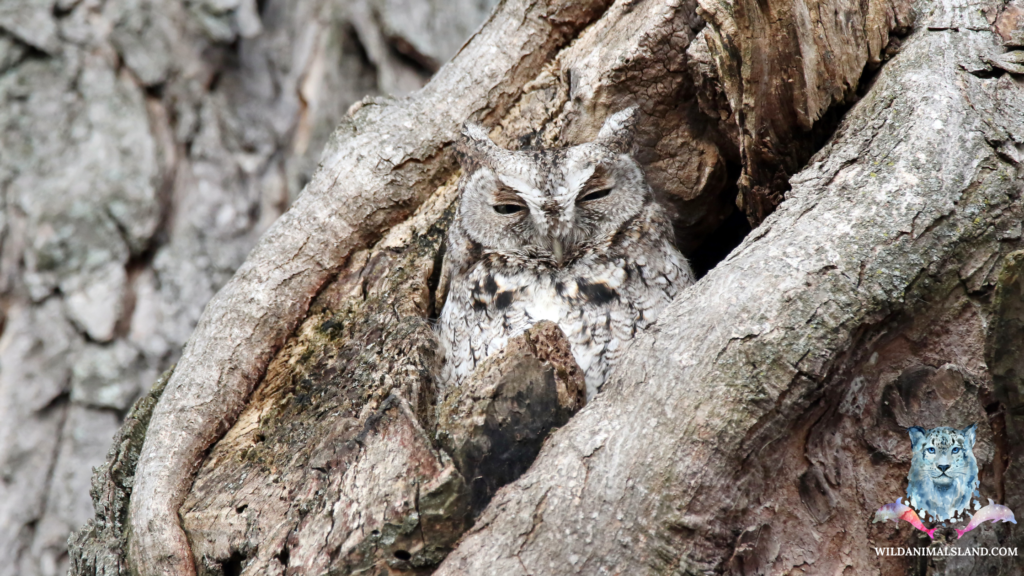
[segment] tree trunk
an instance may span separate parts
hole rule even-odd
[[[658,1],[506,2],[425,89],[403,100],[366,103],[335,133],[312,180],[290,211],[266,233],[237,274],[209,304],[166,387],[139,406],[95,481],[98,517],[73,539],[73,574],[126,574],[126,547],[140,574],[237,573],[543,574],[796,573],[1020,570],[1015,558],[910,559],[877,556],[871,547],[918,543],[908,527],[869,523],[875,508],[901,495],[910,452],[904,427],[978,424],[982,491],[1015,509],[1024,499],[1016,485],[1022,289],[1024,86],[1013,74],[1020,59],[1002,45],[1020,45],[1021,8],[998,3],[821,2],[811,5]],[[464,394],[472,405],[437,398],[433,382],[441,362],[430,327],[444,231],[452,211],[457,174],[449,146],[464,119],[483,121],[498,141],[513,147],[572,144],[591,138],[605,115],[635,102],[644,111],[638,154],[657,193],[672,210],[681,246],[694,255],[706,249],[736,193],[756,231],[672,304],[656,328],[637,338],[600,396],[547,439],[531,467],[474,516],[495,486],[474,487],[480,470],[521,471],[538,451],[526,448],[514,463],[479,465],[501,431],[525,424],[498,418],[515,398],[546,399],[529,437],[540,437],[574,411],[572,371],[557,333],[519,342]],[[1012,529],[985,525],[958,545],[1017,545]],[[866,91],[813,158],[841,104],[855,99]],[[861,75],[895,54],[869,82]]]
[[[978,458],[984,469],[982,491],[1018,509],[1024,501],[1020,485],[1014,403],[1005,400],[1020,374],[1006,367],[1001,378],[988,370],[995,358],[1018,363],[1022,351],[1004,326],[1017,325],[1006,309],[1020,298],[1022,176],[1019,147],[1024,141],[1024,86],[1009,76],[987,72],[983,59],[1003,52],[981,13],[962,6],[920,4],[921,20],[896,57],[882,69],[870,91],[846,116],[834,137],[795,178],[783,204],[720,265],[673,303],[658,328],[635,341],[607,393],[552,437],[530,471],[495,501],[437,574],[656,574],[719,571],[750,573],[913,572],[918,560],[877,557],[871,546],[921,545],[920,531],[869,522],[876,508],[903,495],[910,454],[905,427],[979,424]],[[1018,573],[1021,565],[1016,558],[951,558],[934,563],[940,573]],[[1015,546],[1024,541],[1014,530],[1001,527],[953,544],[946,528],[939,540],[952,545]]]

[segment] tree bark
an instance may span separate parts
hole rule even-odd
[[[265,235],[240,271],[210,303],[152,415],[132,481],[105,490],[118,502],[75,539],[74,574],[125,573],[123,517],[130,490],[131,554],[140,574],[212,573],[354,573],[516,574],[905,571],[916,561],[875,556],[870,543],[913,538],[907,530],[868,524],[873,509],[898,497],[910,454],[901,427],[978,424],[984,490],[1013,506],[1024,497],[1014,486],[1018,357],[1020,266],[1024,132],[1024,92],[998,31],[1014,7],[928,2],[795,5],[701,4],[699,20],[695,3],[650,0],[645,2],[506,3],[425,89],[404,101],[368,102],[334,135],[318,172],[293,208]],[[466,459],[448,454],[452,419],[436,418],[433,379],[440,361],[429,326],[446,218],[454,199],[456,172],[447,146],[468,117],[492,126],[494,139],[511,146],[570,144],[591,138],[604,116],[633,102],[645,111],[639,155],[657,192],[673,210],[682,246],[697,247],[727,214],[733,161],[740,167],[738,190],[749,221],[760,223],[784,193],[785,201],[725,260],[673,303],[656,328],[636,339],[602,395],[549,438],[529,471],[498,494],[446,560],[448,550],[470,520]],[[805,169],[779,188],[821,142],[815,124],[832,104],[853,100],[865,69],[897,51],[888,33],[908,29],[914,12],[913,32]],[[976,534],[976,543],[1017,543],[1002,525]],[[1014,559],[987,558],[982,564],[1011,573]],[[964,559],[952,558],[932,568],[973,569]],[[113,482],[109,465],[97,477],[98,494]],[[139,451],[138,435],[112,456]],[[230,427],[203,462],[202,453]]]
[[[367,96],[405,94],[420,87],[486,17],[496,0],[457,0],[416,4],[414,11],[394,0],[169,0],[3,0],[0,9],[0,495],[0,576],[54,576],[68,573],[67,536],[95,515],[88,491],[92,467],[100,465],[127,410],[179,356],[206,303],[241,264],[261,234],[285,210],[314,172],[325,143],[350,106]]]
[[[388,227],[400,221],[452,172],[452,159],[442,146],[453,140],[462,119],[506,111],[532,73],[580,27],[591,21],[605,5],[575,2],[567,3],[507,4],[427,86],[412,97],[385,107],[370,102],[358,110],[352,122],[340,129],[323,153],[321,167],[291,209],[269,229],[241,268],[207,306],[154,413],[140,457],[131,502],[131,560],[140,573],[193,574],[188,542],[177,521],[177,512],[203,453],[225,430],[223,424],[233,422],[272,357],[308,309],[313,297],[349,257]]]

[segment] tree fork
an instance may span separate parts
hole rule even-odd
[[[640,336],[610,380],[609,389],[553,436],[529,472],[499,494],[475,527],[435,574],[692,573],[698,572],[786,573],[795,570],[907,573],[917,559],[878,558],[871,545],[921,545],[909,530],[869,524],[873,509],[900,496],[910,457],[904,426],[966,425],[976,420],[984,431],[977,453],[987,469],[982,489],[1013,504],[1024,503],[1014,445],[1020,418],[992,402],[1020,385],[1005,363],[1021,354],[1019,344],[1010,344],[1019,309],[1019,250],[1024,180],[1020,156],[1005,150],[1024,141],[1024,86],[1009,74],[988,74],[983,60],[1004,53],[1002,42],[981,20],[985,13],[960,5],[917,4],[923,17],[897,57],[883,68],[871,91],[848,113],[835,136],[793,180],[785,203],[705,278],[675,301],[654,331]],[[978,535],[974,545],[1020,545],[1020,536],[1001,528]],[[951,558],[932,562],[953,572],[980,570],[974,559]],[[1013,574],[1021,566],[1016,558],[991,558],[977,561]],[[995,383],[986,366],[994,356],[1003,360]],[[988,303],[995,285],[1000,296],[995,308]],[[995,16],[1002,6],[993,2],[986,12]]]

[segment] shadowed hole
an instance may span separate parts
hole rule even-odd
[[[240,576],[242,572],[243,564],[246,559],[240,552],[236,551],[221,565],[224,576]]]

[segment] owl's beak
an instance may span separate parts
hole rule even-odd
[[[564,260],[564,248],[561,240],[556,237],[552,239],[552,255],[557,264],[561,266]]]

